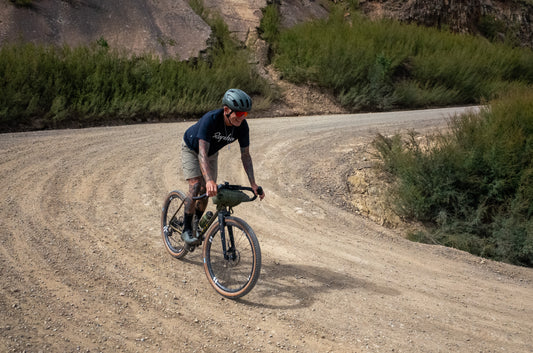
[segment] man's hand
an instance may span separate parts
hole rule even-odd
[[[206,182],[206,191],[208,196],[211,197],[216,196],[217,194],[217,187],[216,183],[212,180]]]
[[[260,200],[261,200],[265,197],[265,193],[263,189],[261,188],[262,193],[260,194],[259,195],[258,190],[259,186],[256,184],[252,184],[251,186],[254,191],[255,194],[259,196]]]

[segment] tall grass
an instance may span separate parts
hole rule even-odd
[[[380,110],[475,103],[492,98],[514,86],[533,83],[533,52],[528,49],[513,48],[502,44],[493,44],[484,39],[466,35],[459,35],[428,28],[402,24],[391,20],[371,21],[354,12],[346,21],[345,12],[336,10],[328,19],[304,23],[288,30],[281,31],[275,44],[274,64],[282,73],[284,78],[297,83],[310,83],[333,90],[343,105],[354,110]]]
[[[456,247],[479,255],[520,265],[533,266],[533,90],[529,89],[495,100],[478,114],[468,114],[451,119],[448,132],[431,136],[428,142],[413,132],[409,133],[406,139],[398,134],[392,137],[378,136],[374,142],[387,170],[397,177],[398,182],[394,190],[396,198],[396,211],[404,217],[419,220],[429,225],[430,232],[416,234],[412,238]]]
[[[237,86],[256,98],[254,107],[261,109],[265,107],[274,93],[270,87],[249,62],[249,53],[232,38],[224,22],[218,17],[213,17],[211,23],[213,30],[210,47],[202,57],[189,61],[180,61],[173,58],[160,58],[150,54],[140,55],[130,55],[111,49],[102,37],[95,45],[72,48],[67,46],[61,47],[44,46],[27,43],[5,44],[0,49],[0,132],[25,128],[51,128],[78,125],[83,126],[143,121],[151,119],[168,120],[179,118],[197,117],[206,111],[220,106],[223,93],[229,88]]]

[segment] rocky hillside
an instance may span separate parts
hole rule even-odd
[[[197,55],[205,47],[211,31],[209,27],[191,8],[187,0],[161,0],[157,1],[141,0],[64,0],[60,1],[44,0],[25,1],[28,5],[16,5],[22,1],[4,0],[0,2],[0,44],[19,40],[58,45],[66,44],[71,46],[93,43],[99,40],[105,40],[111,48],[121,48],[134,53],[152,52],[161,56],[176,56],[183,60]],[[267,0],[203,0],[206,9],[220,14],[238,39],[244,42],[257,38],[256,31],[262,15],[261,9],[267,5]],[[314,1],[283,1],[284,24],[288,26],[312,18],[327,16],[326,8]]]
[[[207,23],[192,9],[189,0],[16,0],[1,0],[0,5],[0,45],[20,40],[48,44],[76,46],[99,42],[135,54],[150,52],[163,57],[175,57],[184,60],[197,56],[207,45],[211,30]],[[457,32],[466,32],[482,34],[488,37],[513,40],[515,44],[533,47],[533,0],[500,1],[496,0],[359,0],[360,10],[371,18],[393,18],[406,22],[451,29]],[[330,98],[310,87],[295,87],[276,78],[276,74],[268,65],[266,44],[258,38],[257,30],[262,16],[262,9],[273,1],[278,4],[282,19],[281,25],[288,28],[302,21],[327,17],[331,4],[345,0],[201,0],[207,10],[220,14],[227,24],[230,31],[242,42],[255,49],[256,61],[261,72],[279,85],[284,93],[282,99],[269,113],[275,116],[329,113],[342,113],[343,109]]]
[[[0,44],[20,40],[44,43],[75,45],[93,43],[98,40],[104,40],[113,48],[123,48],[132,53],[152,52],[162,56],[176,56],[182,59],[188,59],[204,49],[211,29],[191,8],[187,0],[116,0],[112,1],[102,0],[2,0],[0,4]],[[370,17],[387,17],[425,25],[445,27],[460,32],[471,32],[503,37],[514,34],[523,45],[533,46],[533,0],[500,1],[494,0],[359,0],[361,10]],[[203,0],[206,9],[219,13],[225,20],[229,28],[241,41],[251,44],[257,39],[256,31],[262,15],[261,9],[267,5],[267,0]],[[280,5],[283,26],[289,27],[299,22],[327,16],[329,4],[342,0],[276,0]]]
[[[123,48],[133,53],[152,52],[161,55],[177,56],[183,60],[195,55],[204,48],[210,33],[210,27],[196,15],[185,0],[166,0],[158,1],[136,0],[116,0],[112,1],[100,0],[33,0],[30,6],[15,6],[13,1],[0,1],[0,43],[22,39],[37,43],[75,46],[81,44],[93,43],[100,39],[105,40],[112,48]]]
[[[372,0],[360,0],[362,10],[372,17],[384,17],[397,19],[406,22],[449,29],[456,32],[481,34],[491,38],[495,37],[502,40],[509,40],[518,45],[533,47],[533,0],[514,0],[510,1],[490,0],[412,0],[404,1],[394,0],[390,1]]]

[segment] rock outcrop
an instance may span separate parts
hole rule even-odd
[[[134,54],[151,53],[164,57],[177,57],[183,60],[193,57],[206,48],[211,29],[203,19],[193,11],[187,0],[113,0],[32,0],[29,6],[16,6],[14,1],[0,1],[0,44],[21,40],[37,43],[74,46],[104,41],[111,47],[123,49]],[[385,17],[397,19],[401,21],[429,26],[445,27],[457,32],[480,33],[506,39],[513,35],[513,41],[523,45],[533,47],[533,2],[528,1],[474,0],[360,0],[360,9],[369,16],[376,18]],[[210,11],[220,14],[227,24],[229,29],[241,42],[254,44],[262,15],[261,9],[267,6],[267,0],[203,0],[203,6]],[[342,0],[275,0],[279,5],[282,27],[290,27],[300,22],[311,19],[328,17],[328,4]]]
[[[160,0],[156,1],[142,0],[71,0],[67,1],[49,0],[36,1],[27,7],[17,7],[10,1],[0,1],[0,44],[21,40],[37,43],[74,46],[85,45],[101,40],[106,42],[110,47],[123,49],[135,54],[152,53],[162,56],[175,56],[183,60],[196,55],[205,48],[207,40],[211,32],[210,28],[191,8],[186,0]]]
[[[0,44],[21,40],[35,43],[74,46],[91,44],[103,39],[110,47],[123,49],[133,54],[151,53],[164,57],[177,57],[183,60],[193,57],[206,48],[211,29],[203,19],[193,11],[187,0],[160,0],[156,1],[144,0],[33,0],[29,6],[16,6],[14,1],[0,1]],[[267,6],[267,0],[203,0],[203,6],[209,11],[220,14],[234,35],[243,42],[256,38],[256,31],[262,17],[261,9]],[[313,0],[290,0],[282,2],[281,9],[286,27],[298,22],[327,15],[327,10]]]
[[[533,47],[533,2],[523,1],[477,0],[393,0],[389,1],[373,0],[359,0],[362,11],[370,17],[379,18],[392,18],[403,22],[414,23],[427,26],[442,28],[447,28],[455,32],[464,33],[482,34],[488,36],[510,41],[519,45]]]

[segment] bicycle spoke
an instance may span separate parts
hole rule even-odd
[[[231,225],[227,225],[225,229],[226,254],[224,255],[220,230],[220,227],[211,238],[206,250],[207,254],[206,265],[208,268],[208,275],[217,290],[223,295],[230,297],[239,297],[247,293],[255,284],[259,275],[260,257],[258,253],[258,244],[249,226],[244,226],[234,221],[230,221]],[[230,240],[233,234],[233,245]]]
[[[184,215],[183,202],[185,196],[182,192],[174,191],[176,192],[171,192],[165,201],[163,208],[161,221],[163,241],[167,250],[173,257],[180,258],[186,255],[187,251],[185,248],[185,244],[181,238],[181,234],[183,227],[183,219]]]

